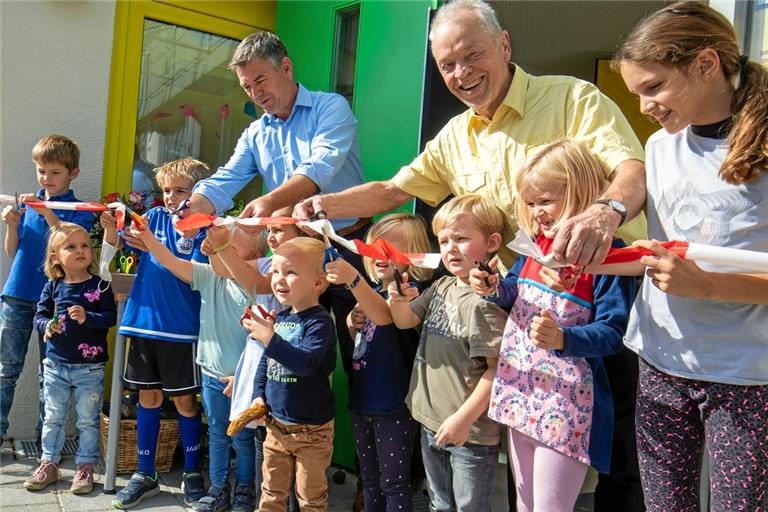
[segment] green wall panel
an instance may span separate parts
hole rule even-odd
[[[420,120],[429,9],[435,5],[435,0],[408,0],[398,1],[362,0],[360,10],[357,60],[353,109],[359,123],[359,141],[365,176],[368,181],[389,179],[404,165],[410,162],[418,153]],[[358,2],[342,1],[311,1],[277,0],[276,31],[284,42],[293,61],[295,78],[311,90],[330,90],[335,28],[336,12]],[[354,444],[352,439],[350,415],[346,408],[348,398],[346,378],[339,362],[333,378],[333,386],[337,400],[337,410],[333,461],[351,468],[354,464]],[[413,205],[410,201],[404,208],[412,212]]]

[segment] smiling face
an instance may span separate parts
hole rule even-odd
[[[166,208],[172,212],[174,212],[178,209],[182,202],[190,197],[193,186],[192,180],[179,176],[167,176],[161,185],[163,197],[163,201]]]
[[[520,200],[524,202],[531,217],[541,233],[548,238],[554,238],[557,230],[557,225],[563,213],[565,205],[565,191],[562,185],[558,184],[546,185],[537,185],[529,184],[523,188],[520,194]]]
[[[495,37],[488,33],[473,12],[465,10],[458,12],[451,18],[434,28],[431,41],[433,55],[439,70],[448,89],[460,100],[481,115],[490,118],[504,99],[512,79],[512,75],[508,65],[511,55],[508,32],[504,31]]]
[[[50,256],[53,262],[59,264],[65,272],[65,278],[80,279],[89,275],[88,269],[93,259],[93,252],[89,236],[83,231],[75,231],[59,244],[56,250]]]
[[[284,57],[280,66],[276,68],[268,59],[260,58],[236,67],[235,71],[241,86],[251,100],[261,109],[282,119],[287,119],[292,111],[297,92],[297,84],[293,81],[292,64],[288,57]]]
[[[654,118],[668,133],[676,133],[691,124],[708,124],[697,120],[701,112],[710,111],[708,97],[701,81],[691,76],[687,71],[696,65],[695,61],[689,66],[682,68],[656,63],[642,64],[626,61],[621,64],[621,74],[629,90],[639,98],[641,112]]]
[[[475,267],[475,261],[486,261],[489,255],[498,250],[501,240],[501,235],[496,232],[487,237],[478,227],[471,215],[460,214],[437,233],[437,237],[443,264],[450,273],[458,277],[463,283],[468,284],[469,271]]]
[[[291,305],[293,311],[301,311],[317,304],[318,297],[324,287],[325,281],[325,274],[320,272],[311,260],[299,249],[294,247],[286,248],[272,258],[272,291],[279,302],[284,305]]]
[[[47,199],[67,193],[70,189],[70,183],[79,174],[79,168],[75,168],[70,171],[67,167],[60,163],[54,162],[34,162],[37,170],[37,179],[40,186],[44,189],[46,198]]]
[[[377,280],[386,288],[386,285],[393,280],[392,264],[401,274],[408,269],[408,265],[403,263],[391,262],[384,260],[373,259],[372,269]],[[407,240],[404,233],[397,229],[391,229],[383,234],[380,238],[386,240],[396,248],[402,252],[407,252]]]

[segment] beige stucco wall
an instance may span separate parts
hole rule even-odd
[[[30,152],[36,141],[47,134],[60,133],[70,137],[79,143],[81,150],[81,174],[73,183],[73,189],[82,200],[98,200],[100,193],[115,7],[115,2],[110,0],[76,1],[59,0],[37,1],[1,0],[0,5],[0,48],[2,63],[0,70],[0,193],[32,192],[37,190],[35,171],[30,158]],[[26,365],[18,386],[11,414],[9,435],[18,438],[31,438],[36,421],[37,397],[36,370],[37,342],[31,343]],[[0,258],[0,281],[4,284],[12,261],[3,254]],[[4,224],[0,231],[5,235]]]

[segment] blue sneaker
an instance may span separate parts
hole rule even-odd
[[[187,506],[193,507],[202,498],[206,496],[206,492],[203,477],[199,472],[184,472],[181,488],[184,493],[184,501]]]
[[[230,486],[227,484],[226,486],[222,487],[212,485],[209,489],[207,495],[199,499],[195,508],[195,512],[223,512],[230,509]]]
[[[255,486],[252,484],[239,484],[235,486],[232,512],[253,512],[256,506],[255,497]]]
[[[116,494],[116,498],[112,502],[113,507],[120,509],[127,509],[134,506],[144,499],[158,495],[160,490],[157,480],[157,473],[155,473],[154,478],[150,477],[137,471],[131,478],[126,486]]]

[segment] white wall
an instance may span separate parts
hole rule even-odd
[[[32,147],[43,136],[54,133],[66,135],[79,143],[81,151],[80,175],[72,184],[79,199],[98,200],[100,195],[107,105],[114,26],[115,4],[114,0],[73,1],[59,0],[37,1],[1,0],[0,5],[0,49],[2,56],[0,75],[0,193],[33,192],[38,188],[30,155]],[[31,343],[26,365],[18,386],[11,415],[9,435],[19,438],[30,438],[36,422],[37,392],[35,363],[37,359],[37,342]],[[11,261],[3,254],[0,258],[0,283],[4,284]]]

